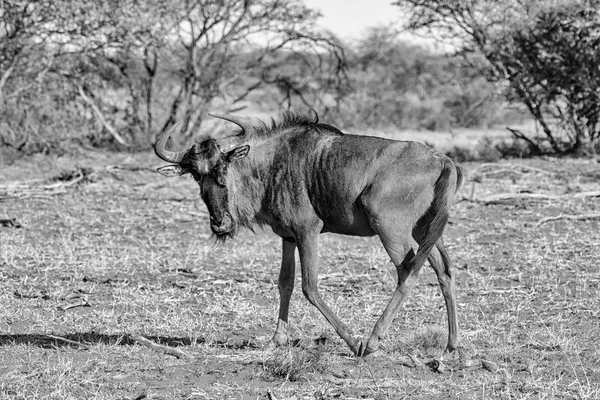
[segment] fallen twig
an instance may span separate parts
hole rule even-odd
[[[87,345],[82,343],[59,336],[53,335],[44,335],[47,337],[52,339],[61,341],[67,343],[75,345],[81,347],[85,349],[89,349],[91,347]]]
[[[48,198],[53,195],[66,193],[66,188],[73,186],[85,179],[89,174],[85,171],[80,169],[75,171],[66,178],[50,184],[41,184],[40,180],[27,181],[23,182],[12,182],[6,185],[0,186],[0,202],[17,199],[32,198]]]
[[[591,213],[589,214],[571,215],[565,214],[561,214],[556,216],[546,217],[539,220],[536,225],[538,227],[548,222],[566,219],[569,220],[581,220],[600,219],[600,213]]]
[[[0,226],[7,227],[21,228],[21,224],[15,219],[17,218],[11,218],[7,219],[0,219]]]
[[[411,354],[410,354],[406,356],[401,356],[395,360],[399,363],[404,366],[411,368],[421,367],[424,364],[417,357]]]
[[[63,310],[61,311],[66,311],[73,308],[80,307],[91,307],[91,306],[87,301],[83,300],[81,301],[76,303],[72,303],[65,306],[59,306],[59,309]]]
[[[137,343],[150,349],[161,352],[166,354],[171,355],[179,359],[185,359],[189,360],[194,359],[194,357],[180,350],[171,347],[158,344],[151,341],[142,336],[135,336],[131,338]]]
[[[573,193],[558,195],[554,195],[538,193],[505,193],[489,196],[487,198],[479,199],[473,199],[463,198],[462,201],[470,201],[487,205],[496,204],[500,204],[518,200],[534,200],[538,201],[549,200],[557,200],[575,198],[600,197],[600,191],[590,191],[586,192]]]
[[[28,294],[24,294],[20,293],[17,289],[13,293],[15,297],[28,299],[40,298],[44,300],[49,300],[50,296],[46,293],[32,294],[34,295]]]
[[[130,165],[124,164],[122,165],[117,164],[113,165],[108,165],[104,167],[106,171],[125,171],[136,172],[140,171],[156,173],[156,169],[150,167],[146,167],[134,165]]]
[[[501,172],[506,172],[509,170],[519,169],[525,172],[527,171],[534,172],[546,175],[555,175],[556,173],[552,171],[545,170],[540,168],[530,166],[518,163],[486,163],[479,166],[479,171],[484,170],[490,168],[501,168]],[[499,172],[498,170],[495,170],[485,174],[490,175],[495,174]]]
[[[482,367],[486,370],[490,371],[491,372],[495,372],[498,370],[498,366],[494,363],[490,361],[483,359],[482,358],[481,363]]]

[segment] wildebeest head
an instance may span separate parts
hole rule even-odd
[[[202,138],[186,150],[174,152],[165,149],[166,142],[177,126],[171,128],[160,135],[154,147],[156,155],[164,160],[173,164],[158,168],[158,172],[166,176],[172,177],[190,173],[200,186],[201,196],[207,207],[210,214],[210,223],[211,229],[218,239],[225,239],[234,235],[237,228],[235,219],[231,215],[229,200],[230,195],[227,183],[227,171],[229,164],[246,156],[250,147],[243,142],[247,133],[251,131],[252,125],[246,120],[240,117],[228,116],[215,114],[211,116],[233,122],[243,129],[235,136],[219,139],[207,137]]]

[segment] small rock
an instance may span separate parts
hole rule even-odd
[[[0,226],[12,228],[10,227],[19,228],[23,225],[16,220],[16,218],[10,218],[8,219],[0,219]]]
[[[498,366],[494,363],[490,361],[482,359],[481,362],[483,368],[491,372],[495,372],[498,370]]]

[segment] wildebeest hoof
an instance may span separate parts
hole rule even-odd
[[[263,350],[267,351],[271,351],[278,347],[284,346],[288,344],[288,338],[286,334],[278,333],[276,333],[273,337],[263,348]]]
[[[269,352],[275,350],[278,345],[271,340],[263,347],[263,351],[265,351]]]
[[[351,347],[356,357],[365,357],[370,354],[376,351],[378,347],[378,346],[374,347],[370,347],[369,343],[364,343],[363,341],[359,341],[356,345]]]
[[[377,351],[379,347],[379,339],[371,337],[368,341],[365,348],[364,347],[362,357],[364,357]]]
[[[350,345],[350,347],[356,357],[362,357],[363,349],[364,349],[362,341],[355,341],[357,342],[353,345]]]

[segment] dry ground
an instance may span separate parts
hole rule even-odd
[[[303,297],[297,280],[289,326],[299,345],[272,352],[260,350],[274,332],[278,303],[277,280],[280,243],[271,232],[243,233],[234,241],[218,246],[211,239],[205,211],[191,178],[166,179],[151,170],[158,164],[152,155],[112,156],[90,153],[77,159],[38,157],[0,168],[0,219],[9,220],[0,226],[0,399],[414,399],[553,398],[600,399],[600,238],[599,219],[543,219],[554,216],[598,213],[599,197],[575,195],[600,190],[600,163],[596,160],[526,160],[464,165],[468,175],[446,233],[446,241],[457,267],[460,318],[463,351],[448,358],[439,370],[415,363],[442,352],[446,332],[445,310],[433,272],[429,268],[394,323],[380,351],[364,360],[354,358],[317,311]],[[395,271],[377,240],[323,235],[320,291],[327,302],[360,336],[366,337],[395,287]],[[153,349],[134,341],[138,334],[165,347]],[[517,194],[516,199],[492,197],[501,193]],[[325,337],[317,347],[311,339]],[[532,193],[551,197],[527,198]]]

